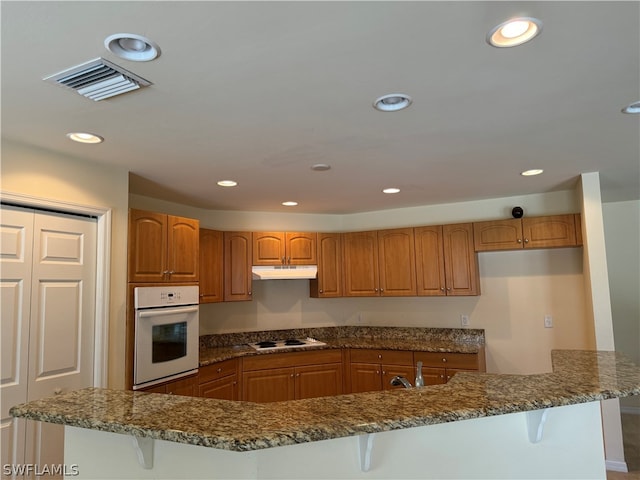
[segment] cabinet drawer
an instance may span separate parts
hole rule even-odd
[[[326,349],[328,350],[299,352],[279,353],[265,354],[243,358],[243,371],[259,370],[275,368],[322,364],[329,363],[342,363],[342,354],[340,349]]]
[[[479,370],[478,358],[478,354],[452,353],[426,352],[414,352],[415,362],[422,361],[425,366],[440,366],[448,368],[466,369],[475,370]]]
[[[199,369],[198,376],[198,380],[200,384],[213,380],[219,379],[232,374],[236,374],[238,369],[238,359],[231,359],[206,366]]]
[[[413,365],[413,352],[409,351],[402,351],[378,349],[351,349],[350,354],[351,358],[351,362],[364,363],[382,363],[390,365]]]

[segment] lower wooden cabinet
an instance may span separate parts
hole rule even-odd
[[[227,400],[239,400],[239,388],[238,384],[240,363],[238,359],[231,359],[200,368],[198,376],[198,396],[202,397]]]
[[[327,350],[323,351],[286,353],[243,358],[242,389],[241,400],[261,403],[336,395],[343,393],[343,376],[342,355],[340,350]]]
[[[413,351],[402,351],[378,349],[351,349],[349,356],[349,372],[350,376],[349,383],[351,393],[386,390],[400,387],[391,385],[391,379],[397,375],[405,377],[412,383],[415,376],[415,368],[413,362]]]
[[[193,375],[185,378],[146,388],[139,390],[148,393],[158,393],[191,396],[197,396],[197,375]]]
[[[425,381],[425,385],[443,384],[449,381],[456,373],[464,371],[475,372],[482,372],[486,371],[484,350],[482,348],[479,353],[450,353],[428,352],[414,352],[414,362],[423,361],[423,377]]]

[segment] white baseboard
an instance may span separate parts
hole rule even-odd
[[[620,409],[622,414],[629,414],[640,415],[640,407],[630,406],[621,406]]]
[[[624,472],[624,473],[628,472],[628,468],[626,462],[605,460],[605,464],[606,468],[607,471]]]

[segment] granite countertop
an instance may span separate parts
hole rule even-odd
[[[514,375],[459,373],[447,384],[428,387],[353,394],[265,404],[92,388],[75,391],[15,406],[10,411],[12,416],[91,429],[132,435],[235,451],[248,451],[307,442],[435,424],[634,395],[640,395],[640,368],[619,353],[572,350],[557,350],[552,352],[553,373],[530,375]]]
[[[253,355],[264,355],[306,350],[346,348],[402,350],[457,353],[477,353],[484,347],[484,330],[469,329],[421,328],[403,327],[327,327],[323,328],[267,331],[202,336],[200,340],[199,365],[203,367],[217,362],[239,357]],[[257,351],[246,344],[270,338],[305,338],[312,337],[322,341],[327,345],[310,347],[303,349],[293,348],[274,351]]]

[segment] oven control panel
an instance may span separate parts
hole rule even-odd
[[[136,309],[150,308],[166,306],[189,305],[194,305],[199,303],[199,286],[158,286],[156,287],[136,287],[134,290],[134,303]]]

